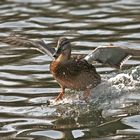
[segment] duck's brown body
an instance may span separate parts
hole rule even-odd
[[[68,88],[78,90],[86,90],[88,88],[92,88],[96,86],[100,83],[100,77],[98,73],[96,71],[93,65],[92,65],[88,63],[84,60],[75,60],[71,59],[66,62],[60,63],[62,62],[53,61],[50,66],[50,70],[56,80],[57,80],[61,87],[66,88]]]
[[[56,51],[54,55],[55,59],[51,64],[50,66],[50,70],[54,77],[58,82],[62,89],[62,91],[58,96],[56,99],[57,100],[61,99],[65,92],[65,88],[67,88],[77,90],[83,90],[86,97],[87,96],[88,96],[90,92],[90,89],[96,86],[100,83],[101,79],[99,74],[96,72],[95,67],[87,62],[87,61],[79,59],[72,59],[71,56],[71,46],[69,40],[65,38],[60,38],[58,41],[57,47]]]

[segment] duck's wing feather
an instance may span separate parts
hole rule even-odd
[[[140,48],[139,50],[127,48],[117,47],[119,46],[108,45],[110,46],[100,46],[98,47],[93,51],[89,54],[88,55],[82,54],[72,54],[72,57],[77,57],[81,59],[82,58],[86,60],[87,62],[92,64],[95,61],[97,61],[104,64],[108,64],[114,67],[119,68],[122,66],[123,62],[132,56],[140,56]],[[48,44],[42,40],[31,40],[27,38],[15,35],[16,34],[13,34],[7,37],[2,37],[0,38],[0,42],[1,42],[14,46],[18,47],[22,46],[27,47],[33,49],[35,49],[40,52],[44,54],[48,54],[52,59],[53,61],[53,55],[55,51],[55,49],[54,48],[49,46],[49,44]]]
[[[95,67],[87,62],[88,61],[82,60],[76,60],[72,59],[74,60],[69,60],[65,63],[61,64],[56,67],[56,72],[58,76],[64,75],[63,76],[65,77],[66,76],[70,78],[74,78],[79,75],[82,73],[80,72],[88,72],[86,73],[93,72],[95,74],[97,73]]]
[[[31,40],[24,37],[18,36],[14,34],[11,35],[7,37],[2,37],[0,38],[0,42],[8,44],[13,46],[20,47],[27,47],[33,49],[35,49],[40,52],[44,54],[48,54],[53,60],[53,55],[55,51],[55,49],[51,47],[42,40],[36,40],[38,41],[34,40]]]
[[[124,61],[128,59],[132,56],[140,56],[140,49],[138,50],[127,48],[126,47],[124,48],[116,46],[115,46],[109,45],[111,46],[104,46],[98,47],[92,52],[83,58],[90,63],[94,63],[92,62],[97,61],[104,64],[108,64],[114,67],[119,68],[121,67]]]
[[[4,37],[0,37],[0,42],[5,43],[12,46],[19,47],[26,47],[32,49],[34,49],[44,54],[48,54],[51,58],[52,60],[54,59],[53,55],[55,51],[55,48],[53,47],[52,46],[53,43],[49,44],[47,43],[43,40],[31,40],[25,37],[18,35],[14,32],[15,33],[13,33],[9,36]],[[76,58],[81,59],[85,57],[87,55],[76,54],[72,54],[72,58]]]

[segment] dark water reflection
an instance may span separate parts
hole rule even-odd
[[[101,65],[96,65],[97,71],[101,74],[102,78],[108,81],[103,83],[93,90],[93,97],[87,102],[79,100],[81,93],[76,93],[73,91],[68,91],[63,101],[59,103],[53,103],[53,98],[58,95],[60,88],[49,72],[49,64],[51,60],[48,55],[43,55],[34,50],[30,50],[21,46],[13,47],[1,43],[0,46],[0,139],[14,139],[38,140],[65,139],[69,140],[76,139],[92,140],[125,139],[140,139],[140,118],[139,113],[140,107],[139,103],[140,97],[140,67],[138,66],[140,63],[140,58],[133,58],[125,63],[124,70],[120,71]],[[97,46],[111,43],[132,48],[140,48],[140,0],[134,0],[80,0],[75,1],[57,0],[4,0],[0,2],[0,36],[5,36],[14,31],[19,32],[21,35],[26,36],[31,39],[44,39],[49,43],[55,41],[61,36],[66,36],[71,39],[73,46],[73,51],[75,52],[87,54]],[[48,107],[48,99],[52,101],[51,105]]]

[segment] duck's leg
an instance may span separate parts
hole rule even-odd
[[[56,98],[55,101],[62,100],[65,92],[65,88],[63,87],[61,87],[62,90]]]
[[[86,88],[85,92],[84,90],[83,99],[86,100],[90,95],[91,89],[90,88]]]

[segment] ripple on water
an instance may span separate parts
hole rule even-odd
[[[1,111],[0,114],[4,114],[4,113],[8,115],[9,113],[9,115],[15,117],[13,116],[26,117],[49,117],[47,118],[52,117],[56,117],[57,113],[56,112],[56,108],[43,106],[36,107],[36,106],[18,107],[2,106],[0,106]]]
[[[40,3],[38,4],[43,3],[50,2],[50,0],[39,0],[41,1],[35,0],[23,0],[25,1],[19,0],[8,0],[11,1],[19,2],[24,3]]]
[[[135,116],[127,117],[126,117],[122,119],[122,123],[123,123],[131,127],[131,129],[118,130],[117,132],[118,134],[122,134],[125,135],[123,134],[128,135],[139,135],[140,133],[140,115],[133,115]]]
[[[6,103],[11,102],[9,103],[14,102],[18,102],[16,101],[20,102],[18,101],[23,101],[27,100],[27,98],[19,96],[7,96],[1,95],[0,98],[0,102],[5,102]]]
[[[63,132],[54,130],[49,130],[45,131],[41,131],[33,132],[29,135],[33,136],[32,135],[42,136],[54,139],[63,139],[65,134]]]

